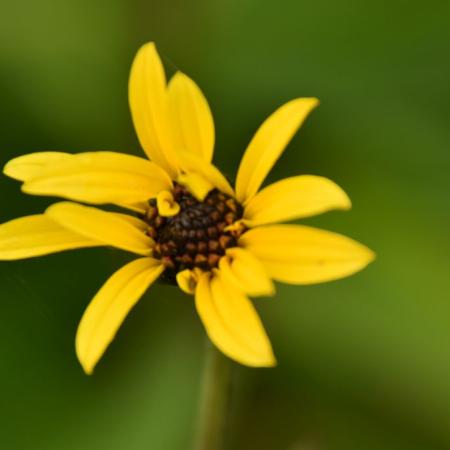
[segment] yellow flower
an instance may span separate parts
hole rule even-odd
[[[89,152],[74,155],[60,152],[40,152],[17,157],[6,164],[3,173],[22,182],[22,192],[35,195],[59,196],[68,200],[51,205],[44,213],[15,219],[0,225],[0,259],[9,260],[32,257],[81,247],[112,246],[141,256],[114,273],[98,292],[85,311],[76,334],[76,353],[86,373],[91,373],[131,308],[158,277],[163,277],[195,297],[195,306],[211,341],[230,358],[249,366],[274,366],[275,360],[271,346],[260,319],[248,296],[274,295],[273,280],[300,285],[323,282],[348,276],[364,268],[375,256],[368,248],[344,236],[301,225],[277,225],[277,223],[310,216],[334,209],[349,209],[351,205],[348,196],[333,181],[317,176],[294,176],[261,188],[266,176],[307,116],[319,104],[315,98],[299,98],[284,104],[261,125],[245,152],[237,174],[235,190],[212,162],[215,135],[213,119],[207,102],[197,85],[183,73],[178,72],[167,84],[164,70],[154,44],[149,42],[139,50],[132,66],[129,87],[130,108],[137,134],[148,159],[112,152]],[[129,213],[109,212],[75,202],[96,205],[113,204]]]

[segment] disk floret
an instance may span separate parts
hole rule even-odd
[[[210,192],[203,201],[198,201],[183,185],[175,184],[172,194],[174,199],[180,206],[179,214],[169,217],[164,217],[159,214],[156,201],[151,199],[148,212],[145,218],[149,226],[147,233],[155,242],[153,257],[161,259],[166,268],[165,275],[169,281],[175,281],[176,274],[185,269],[199,268],[203,270],[211,270],[217,266],[220,259],[228,248],[237,246],[237,239],[241,231],[232,230],[228,228],[242,217],[243,211],[241,205],[233,198],[215,189]]]

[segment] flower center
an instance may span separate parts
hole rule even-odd
[[[204,201],[199,201],[183,186],[175,184],[173,192],[174,201],[180,205],[180,211],[175,216],[165,217],[160,215],[154,200],[149,201],[150,207],[145,219],[149,225],[148,235],[156,242],[152,256],[161,260],[166,267],[164,274],[166,281],[175,282],[176,274],[185,269],[199,268],[203,270],[211,270],[217,266],[220,259],[228,248],[237,246],[237,239],[242,232],[227,230],[227,227],[242,218],[242,207],[235,199],[215,189],[209,192]]]

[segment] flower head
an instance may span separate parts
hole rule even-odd
[[[3,173],[22,182],[22,192],[35,195],[59,196],[67,200],[50,205],[44,213],[12,220],[0,226],[0,259],[13,260],[84,247],[111,246],[140,255],[109,278],[88,306],[81,320],[76,337],[76,352],[85,372],[91,373],[130,310],[149,287],[160,277],[195,296],[195,306],[211,341],[226,355],[247,366],[274,366],[275,360],[270,343],[259,317],[248,296],[266,296],[275,294],[273,280],[300,285],[329,281],[351,275],[366,266],[375,256],[366,247],[344,236],[306,226],[278,223],[311,216],[334,209],[350,209],[350,200],[340,187],[326,178],[304,175],[285,179],[260,189],[267,175],[309,113],[319,104],[315,98],[298,98],[280,107],[259,128],[245,152],[239,168],[234,189],[212,162],[215,135],[213,119],[207,102],[197,85],[180,71],[167,84],[163,67],[153,43],[148,43],[139,50],[132,67],[129,86],[131,112],[138,137],[148,159],[114,152],[89,152],[74,155],[60,152],[40,152],[17,157],[6,164]],[[122,212],[107,211],[88,205],[117,205]]]

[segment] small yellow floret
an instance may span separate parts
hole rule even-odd
[[[195,291],[196,286],[202,270],[196,269],[192,270],[186,269],[176,274],[176,278],[178,285],[182,291],[188,294],[193,295]]]
[[[224,230],[231,233],[234,237],[239,237],[246,229],[246,225],[244,220],[240,219],[227,226]]]
[[[156,199],[157,201],[157,206],[159,215],[167,217],[174,216],[179,213],[180,209],[179,204],[175,202],[172,193],[168,191],[163,191],[158,194]]]

